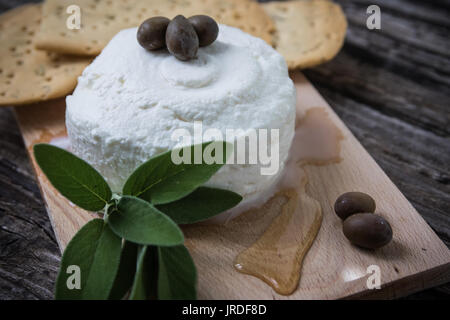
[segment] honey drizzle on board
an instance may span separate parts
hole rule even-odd
[[[317,235],[322,222],[322,211],[320,203],[306,193],[307,177],[303,168],[307,165],[325,165],[341,161],[340,154],[341,147],[340,142],[343,138],[342,133],[330,119],[324,108],[316,107],[307,110],[303,117],[297,117],[296,132],[291,148],[291,153],[285,171],[283,180],[278,188],[279,190],[272,199],[277,198],[283,198],[283,202],[278,209],[279,214],[274,218],[268,227],[258,239],[235,258],[234,265],[239,272],[257,277],[267,283],[278,293],[284,295],[292,294],[298,286],[303,260]]]

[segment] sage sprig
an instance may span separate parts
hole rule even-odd
[[[172,220],[157,209],[151,204],[139,198],[128,196],[123,196],[117,204],[117,209],[112,212],[108,217],[108,221],[113,231],[126,240],[143,245],[155,245],[170,246],[182,244],[184,240],[182,232],[176,224]]]
[[[64,272],[60,272],[57,278],[56,285],[55,296],[59,299],[108,299],[119,265],[121,253],[121,239],[112,232],[107,224],[101,219],[93,219],[80,229],[67,246],[62,257],[60,270],[64,270]],[[72,269],[74,274],[71,276],[66,273]],[[80,276],[77,279],[77,270]]]
[[[33,147],[36,161],[54,187],[73,203],[89,211],[102,211],[105,219],[93,219],[80,229],[67,246],[63,254],[55,290],[55,299],[121,299],[125,297],[129,299],[196,299],[197,270],[189,252],[183,244],[184,236],[177,224],[190,224],[210,218],[235,206],[242,200],[241,196],[230,191],[202,186],[222,167],[230,155],[231,145],[220,140],[199,145],[189,146],[176,151],[185,158],[190,158],[191,162],[177,164],[172,161],[171,151],[153,157],[136,169],[126,181],[122,194],[113,195],[104,178],[86,162],[67,151],[48,144],[38,144]],[[198,151],[212,150],[217,162],[209,163],[204,162],[198,163],[193,154]]]
[[[214,188],[204,187],[199,187],[189,195],[179,200],[169,203],[155,206],[156,208],[168,216],[174,221],[179,224],[189,224],[199,222],[208,219],[237,205],[242,200],[241,196],[231,191]]]
[[[186,196],[210,179],[212,175],[218,171],[225,163],[232,149],[230,143],[219,141],[214,141],[198,145],[188,146],[183,148],[170,151],[157,155],[137,168],[130,176],[127,180],[123,188],[123,194],[139,197],[150,202],[155,205],[169,203],[180,199]],[[218,163],[208,164],[202,163],[197,165],[195,157],[196,152],[203,156],[206,148],[218,151],[219,149],[222,154],[217,156]],[[172,160],[172,153],[187,155],[186,159],[188,163],[175,164]]]
[[[112,193],[108,185],[101,175],[85,161],[77,157],[65,150],[49,144],[38,144],[34,146],[34,153],[36,161],[51,183],[59,192],[77,206],[89,211],[101,211],[111,199]]]
[[[138,245],[129,241],[123,241],[122,249],[119,266],[113,286],[110,292],[109,299],[112,300],[119,300],[123,298],[129,290],[133,283],[136,270],[136,265],[138,250]]]
[[[157,248],[152,246],[140,246],[139,252],[137,261],[136,272],[129,298],[131,300],[138,300],[155,299],[157,296],[157,279],[156,275],[158,271],[157,260]]]
[[[188,299],[196,299],[196,290],[197,272],[193,261],[188,251],[185,246],[181,245],[182,246],[164,247],[158,247],[158,295],[159,299],[169,300]]]

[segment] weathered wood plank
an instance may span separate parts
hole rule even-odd
[[[427,221],[444,241],[450,246],[450,227],[448,221],[450,197],[449,173],[450,169],[450,145],[447,138],[437,136],[394,118],[389,117],[371,108],[347,98],[339,93],[323,87],[320,92],[329,99],[335,110],[343,120],[394,182],[420,212],[428,212],[424,216]]]
[[[59,263],[60,255],[53,231],[51,226],[23,144],[21,136],[11,110],[1,108],[0,113],[0,248],[0,299],[51,299],[53,295],[53,287]]]
[[[446,0],[435,0],[431,1],[415,0],[375,0],[377,1],[369,0],[353,0],[349,1],[338,1],[345,6],[348,4],[352,4],[367,7],[373,4],[379,5],[383,12],[399,15],[408,20],[420,20],[430,25],[434,25],[446,27],[450,27],[450,22],[448,18],[450,11],[450,1]]]

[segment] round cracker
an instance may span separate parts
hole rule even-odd
[[[340,6],[332,2],[325,0],[293,0],[295,1],[277,2],[271,2],[263,4],[263,7],[273,20],[276,28],[274,43],[275,48],[283,55],[287,62],[289,69],[304,68],[315,66],[330,60],[337,54],[343,45],[347,27],[347,20]]]
[[[136,0],[132,1],[122,0],[107,1],[85,0],[45,0],[43,7],[44,16],[36,44],[38,48],[63,53],[82,55],[98,55],[114,35],[122,29],[139,26],[146,19],[153,16],[165,16],[171,19],[180,13],[187,17],[198,14],[205,14],[211,16],[218,22],[239,28],[272,44],[272,34],[275,29],[273,22],[261,6],[253,0],[169,0],[165,1],[157,0]],[[66,22],[70,15],[66,11],[70,5],[78,5],[81,10],[81,29],[69,30],[66,26]]]
[[[90,59],[82,58],[64,57],[57,54],[34,49],[33,39],[35,34],[38,30],[41,18],[41,5],[23,5],[0,16],[0,61],[0,105],[11,105],[24,104],[61,97],[71,92],[76,85],[78,77],[89,63]]]

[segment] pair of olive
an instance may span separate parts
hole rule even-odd
[[[141,46],[148,50],[157,50],[166,47],[177,59],[185,61],[195,58],[197,54],[198,48],[209,45],[215,41],[218,35],[218,25],[211,17],[204,15],[196,15],[186,19],[183,15],[179,15],[171,20],[165,17],[153,17],[144,21],[138,29],[137,36],[137,40]]]
[[[343,233],[351,243],[364,248],[375,249],[383,246],[387,244],[392,240],[393,233],[389,222],[379,215],[374,214],[376,206],[374,199],[365,193],[357,192],[347,192],[338,197],[335,203],[334,208],[337,215],[343,220]]]

